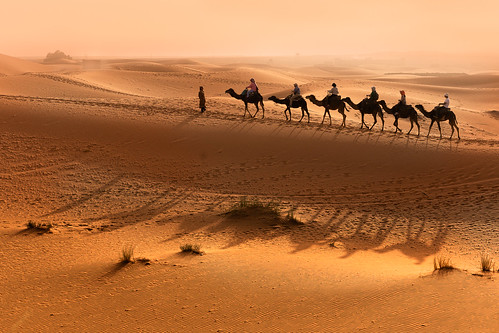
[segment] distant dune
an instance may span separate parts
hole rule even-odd
[[[48,70],[48,67],[37,63],[0,54],[0,74],[9,75],[15,75],[22,74],[28,72],[43,72]]]

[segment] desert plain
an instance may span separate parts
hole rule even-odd
[[[389,63],[362,66],[356,63],[286,58],[89,59],[52,64],[0,55],[0,332],[298,332],[496,332],[499,327],[499,272],[481,272],[480,259],[485,254],[499,261],[499,71],[440,71],[429,68],[395,68]],[[396,105],[401,88],[406,91],[408,104],[421,104],[429,111],[449,94],[452,108],[457,117],[461,140],[450,138],[449,122],[442,122],[442,140],[435,123],[427,138],[430,121],[419,112],[420,136],[415,128],[408,136],[409,120],[398,121],[403,133],[395,133],[393,116],[384,112],[384,130],[380,120],[371,130],[361,127],[359,111],[348,108],[345,128],[340,127],[342,116],[332,109],[332,125],[323,120],[324,109],[307,101],[311,119],[298,122],[302,112],[292,108],[292,121],[286,121],[283,106],[267,99],[273,95],[283,99],[298,82],[303,94],[324,97],[332,82],[337,83],[341,95],[359,103],[374,85],[387,106]],[[244,114],[244,104],[224,93],[229,87],[240,93],[255,77],[266,106],[254,118]],[[435,258],[448,258],[457,269],[434,272]],[[198,86],[205,86],[207,112],[198,111]],[[200,245],[204,255],[181,253],[180,246],[187,244]],[[121,263],[122,249],[132,246],[134,262]],[[374,119],[367,114],[366,121],[371,126]],[[255,115],[254,104],[248,110]]]

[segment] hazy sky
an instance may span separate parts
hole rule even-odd
[[[212,56],[249,55],[295,55],[350,54],[399,51],[499,53],[499,17],[499,0],[382,0],[370,1],[358,0],[336,1],[309,0],[305,1],[276,0],[256,1],[222,0],[7,0],[2,3],[2,18],[0,22],[0,53],[15,56],[43,56],[58,49],[74,56]]]

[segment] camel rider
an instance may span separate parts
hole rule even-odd
[[[378,93],[376,91],[376,87],[373,86],[371,89],[372,89],[371,93],[369,94],[365,100],[366,103],[371,104],[376,104],[379,97]]]
[[[368,100],[369,98],[369,101],[374,103],[378,100],[379,96],[377,92],[376,91],[376,87],[373,86],[371,89],[372,89],[371,94],[370,93]]]
[[[338,96],[339,94],[339,93],[336,83],[334,83],[333,82],[332,87],[329,91],[328,89],[328,96]]]
[[[256,84],[254,78],[251,78],[250,81],[250,85],[246,87],[247,90],[246,95],[247,99],[249,97],[250,93],[253,93],[258,91],[257,85]]]
[[[403,106],[407,105],[406,104],[406,95],[404,90],[402,90],[400,91],[401,97],[399,101],[399,104]]]
[[[450,108],[449,109],[450,103],[449,96],[447,93],[444,95],[445,99],[443,103],[439,103],[438,105],[443,107],[449,110]]]
[[[290,105],[295,101],[300,99],[301,98],[302,98],[300,89],[297,83],[294,83],[294,88],[291,95],[290,96]]]
[[[328,98],[340,99],[338,98],[340,98],[338,89],[336,83],[333,83],[331,89],[327,91],[329,93],[327,94]]]

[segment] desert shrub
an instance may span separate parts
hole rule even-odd
[[[295,209],[293,208],[291,208],[289,212],[287,214],[284,220],[284,222],[286,222],[290,224],[298,224],[300,225],[304,223],[296,217],[295,217],[294,213]]]
[[[452,270],[456,268],[452,265],[450,258],[448,258],[440,256],[441,257],[434,257],[433,266],[434,264],[434,269],[435,271],[440,270]]]
[[[121,251],[121,260],[119,260],[123,263],[128,263],[133,262],[135,246],[131,245],[127,245],[129,246],[124,246]]]
[[[36,222],[31,220],[30,219],[26,225],[27,229],[42,231],[50,231],[50,230],[53,226],[53,224],[51,223],[46,223]]]
[[[242,197],[239,202],[230,209],[226,214],[232,216],[247,216],[251,213],[259,213],[271,216],[276,218],[280,217],[280,213],[278,205],[274,202],[270,202],[266,203],[262,202],[257,199],[248,200],[246,197]]]
[[[490,272],[495,270],[495,265],[493,259],[487,254],[483,253],[482,255],[481,253],[481,270],[484,272]]]
[[[185,244],[180,246],[180,248],[181,252],[186,253],[188,253],[202,255],[205,253],[202,251],[201,250],[201,245],[197,244],[193,244],[187,243]]]

